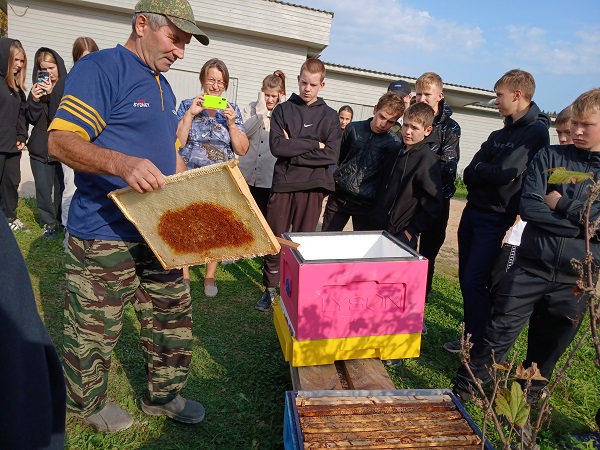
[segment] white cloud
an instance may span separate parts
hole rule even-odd
[[[543,72],[556,75],[585,75],[600,74],[600,28],[590,29],[572,34],[569,41],[560,38],[560,36],[554,37],[554,34],[538,28],[531,28],[515,26],[508,26],[508,36],[514,47],[506,50],[514,53],[514,57],[519,61],[536,66]]]
[[[399,0],[383,0],[364,2],[341,0],[327,0],[319,3],[322,8],[335,11],[333,26],[335,30],[336,45],[351,47],[360,42],[361,46],[375,48],[386,45],[390,50],[401,52],[405,50],[407,54],[424,53],[431,54],[438,52],[462,54],[466,52],[470,53],[482,46],[485,42],[481,28],[465,26],[451,21],[440,19],[428,12],[409,7]]]

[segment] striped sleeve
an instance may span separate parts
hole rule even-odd
[[[100,134],[106,126],[105,118],[110,116],[111,110],[111,85],[108,74],[95,61],[83,60],[76,64],[68,75],[63,97],[53,120],[47,130],[58,130],[75,132],[87,141],[93,142]]]

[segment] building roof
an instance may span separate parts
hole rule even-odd
[[[329,11],[318,9],[297,4],[278,0],[265,0],[270,2],[277,3],[285,5],[304,9],[313,11],[322,12],[328,14],[330,14],[332,18],[334,15],[334,13]]]
[[[326,62],[324,62],[328,68],[339,69],[344,72],[353,73],[356,75],[360,75],[360,73],[364,73],[365,76],[373,75],[377,77],[388,79],[404,79],[413,83],[417,80],[415,77],[404,75],[359,68],[350,66]],[[444,88],[451,87],[462,90],[468,90],[485,95],[490,94],[495,97],[495,92],[492,90],[485,89],[463,85],[448,83],[444,81]]]

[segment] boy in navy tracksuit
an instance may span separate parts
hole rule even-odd
[[[574,291],[580,275],[573,267],[572,259],[583,261],[586,256],[585,228],[582,222],[582,216],[589,193],[590,180],[577,184],[549,184],[547,169],[564,167],[568,170],[593,174],[596,183],[600,178],[600,89],[594,89],[583,94],[573,103],[570,129],[573,145],[555,145],[545,147],[538,152],[531,163],[524,182],[520,208],[522,218],[527,221],[515,263],[501,280],[494,298],[494,309],[481,340],[474,343],[469,364],[475,376],[485,382],[490,379],[489,368],[494,350],[496,361],[502,362],[524,327],[529,323],[527,355],[523,364],[526,369],[536,362],[543,377],[550,379],[556,363],[576,334],[587,309],[588,298]],[[472,382],[465,367],[461,367],[454,381],[454,390],[464,401],[471,396]],[[600,244],[597,231],[589,241],[591,253],[596,267],[600,265]],[[534,381],[531,391],[532,399],[548,382]],[[596,220],[600,215],[600,203],[595,202],[592,208],[590,220]]]
[[[532,100],[535,89],[535,82],[532,75],[517,68],[506,73],[497,81],[494,88],[497,98],[496,103],[505,123],[502,129],[492,132],[464,171],[463,176],[467,189],[467,204],[463,212],[458,230],[459,280],[463,298],[465,330],[472,335],[473,342],[480,338],[492,310],[489,281],[494,263],[500,255],[503,239],[507,231],[514,223],[518,213],[522,182],[530,160],[539,149],[549,144],[548,124],[549,120]],[[460,352],[460,341],[456,340],[444,343],[444,349],[450,352]]]

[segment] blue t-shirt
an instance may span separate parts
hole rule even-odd
[[[134,53],[120,45],[114,48],[91,53],[75,65],[67,77],[64,95],[49,129],[73,131],[94,144],[129,155],[150,159],[165,176],[176,172],[176,132],[177,128],[176,101],[171,87],[162,75],[157,75]],[[70,233],[79,238],[127,241],[142,241],[142,237],[132,223],[128,221],[115,204],[107,195],[110,191],[127,186],[123,179],[116,177],[75,171],[75,182],[77,189],[70,207],[67,227]]]
[[[205,110],[195,116],[192,121],[186,145],[179,150],[180,154],[184,160],[188,169],[203,167],[217,163],[225,162],[236,157],[231,145],[231,140],[226,118],[222,111],[218,109],[214,118],[210,118]],[[178,109],[177,114],[178,119],[181,120],[191,105],[193,99],[187,99],[182,101]],[[245,132],[241,113],[237,105],[230,103],[236,114],[235,123],[240,131]]]

